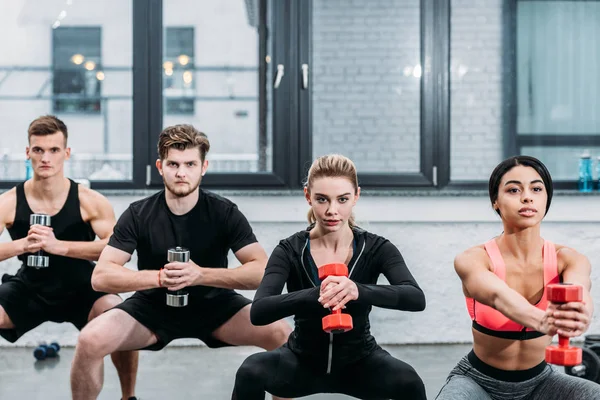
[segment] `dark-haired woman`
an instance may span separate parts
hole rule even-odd
[[[573,249],[546,241],[540,234],[540,225],[549,208],[553,194],[551,177],[545,166],[534,157],[519,156],[506,159],[496,167],[489,180],[489,194],[493,208],[501,217],[504,230],[500,235],[481,245],[470,248],[455,258],[455,270],[461,279],[468,310],[472,320],[473,349],[451,372],[436,400],[519,399],[600,399],[600,384],[561,373],[544,362],[545,349],[550,343],[553,335],[558,334],[568,337],[577,337],[587,330],[593,313],[593,303],[590,296],[590,264],[587,258]],[[550,283],[567,282],[581,285],[584,289],[583,302],[573,302],[558,306],[548,302],[545,288]]]

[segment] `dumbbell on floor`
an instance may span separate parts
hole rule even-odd
[[[188,305],[188,293],[186,290],[182,289],[172,292],[168,291],[166,295],[166,305],[173,307],[183,307]],[[189,262],[190,256],[189,250],[179,246],[168,250],[167,259],[169,263],[174,262]]]
[[[323,317],[322,322],[323,330],[328,333],[341,333],[349,331],[353,328],[352,315],[342,313],[341,309],[333,311],[330,315]],[[335,263],[333,264],[326,264],[319,267],[318,270],[319,279],[322,280],[329,276],[348,276],[348,267],[344,264]]]
[[[38,360],[43,360],[47,358],[52,358],[57,357],[60,350],[60,346],[57,342],[53,342],[49,345],[44,343],[35,348],[34,353],[33,351],[34,357]]]
[[[27,266],[37,268],[45,268],[49,266],[49,258],[42,249],[35,253],[28,256],[27,259]],[[51,216],[44,214],[30,214],[30,226],[34,225],[51,226]]]

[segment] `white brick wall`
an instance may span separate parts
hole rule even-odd
[[[313,140],[315,157],[330,152],[341,152],[351,157],[362,172],[415,172],[419,170],[420,106],[420,79],[413,77],[411,68],[419,64],[420,49],[419,40],[419,1],[381,0],[367,3],[359,1],[327,0],[313,2]],[[502,158],[502,89],[501,85],[502,61],[502,0],[453,0],[452,5],[451,24],[451,179],[456,180],[487,179],[492,169]]]
[[[451,180],[486,180],[495,166],[502,160],[502,38],[502,0],[453,0],[451,10]]]
[[[413,68],[420,64],[420,6],[418,0],[374,0],[367,2],[356,0],[314,0],[313,5],[313,54],[311,70],[313,95],[313,153],[315,157],[332,152],[342,153],[353,159],[361,172],[418,172],[420,160],[420,79],[412,75]]]

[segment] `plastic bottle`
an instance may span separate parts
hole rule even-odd
[[[580,192],[591,192],[593,189],[592,161],[591,155],[588,150],[586,150],[580,155],[579,166],[579,171],[578,188]]]

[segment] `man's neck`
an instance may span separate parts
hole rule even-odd
[[[183,197],[180,197],[175,195],[167,189],[165,187],[165,196],[167,205],[171,212],[176,215],[183,215],[187,213],[194,208],[198,201],[199,195],[199,188],[198,188],[189,194]]]
[[[63,197],[66,190],[67,192],[70,185],[70,181],[62,175],[57,175],[49,178],[40,178],[35,176],[30,180],[25,183],[29,193],[36,199],[44,201],[52,201]]]

